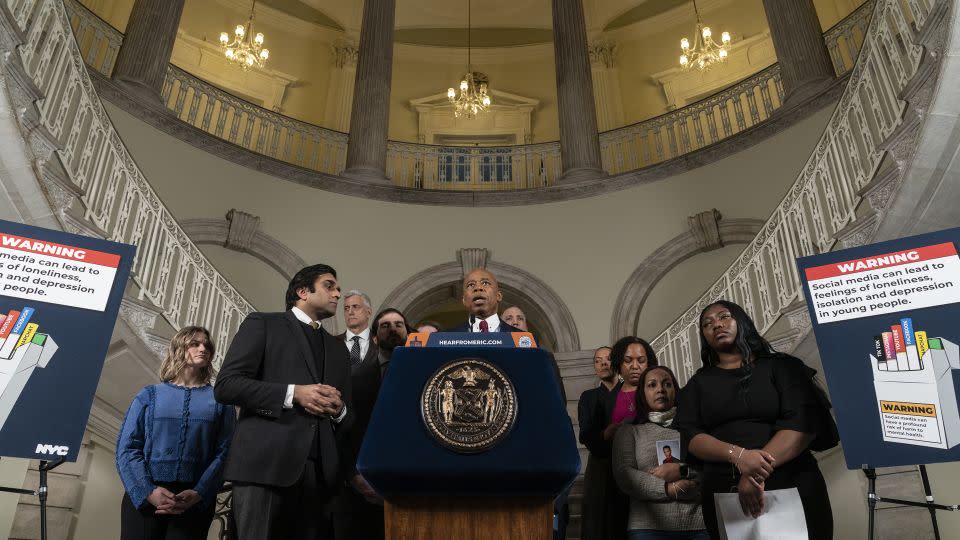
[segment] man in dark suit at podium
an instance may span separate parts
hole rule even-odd
[[[330,539],[329,501],[342,483],[348,464],[338,455],[353,417],[350,407],[351,386],[348,354],[344,345],[321,327],[318,321],[335,315],[340,295],[335,269],[319,264],[301,269],[291,280],[286,295],[287,312],[278,313],[252,313],[242,323],[226,354],[214,390],[218,402],[240,407],[239,418],[224,472],[225,479],[233,482],[233,510],[239,539],[293,538]]]
[[[462,302],[468,312],[468,321],[464,324],[445,330],[449,332],[518,332],[525,331],[508,324],[499,317],[498,307],[503,298],[498,281],[492,273],[482,268],[472,269],[464,278]],[[569,517],[569,510],[567,504],[567,495],[565,491],[555,502],[554,513],[558,520],[557,527],[554,531],[556,538],[563,538]],[[555,360],[551,355],[554,371],[563,401],[567,402],[561,374]]]
[[[500,318],[498,311],[499,305],[503,298],[498,282],[492,273],[482,268],[476,268],[467,273],[463,281],[463,291],[462,302],[468,312],[468,322],[445,330],[449,332],[520,332],[521,330],[509,325]]]

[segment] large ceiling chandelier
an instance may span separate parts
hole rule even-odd
[[[471,0],[468,0],[468,53],[467,70],[459,84],[459,92],[453,87],[449,88],[447,92],[448,100],[453,104],[455,117],[474,118],[488,109],[492,103],[488,93],[489,87],[489,80],[486,74],[473,71],[471,60]]]
[[[696,4],[696,0],[692,0],[697,21],[694,42],[692,48],[687,37],[681,39],[681,48],[680,65],[685,69],[696,67],[701,70],[705,70],[725,60],[728,54],[727,48],[731,40],[729,32],[724,31],[721,35],[721,44],[716,43],[712,38],[712,32],[710,28],[702,23]]]
[[[253,22],[256,0],[253,0],[249,17],[245,24],[237,25],[234,31],[234,39],[231,41],[227,32],[221,32],[219,38],[222,49],[227,60],[237,65],[244,71],[254,67],[263,68],[269,57],[269,49],[263,48],[264,36],[261,32],[254,33]]]

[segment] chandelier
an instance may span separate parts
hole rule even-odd
[[[227,32],[221,32],[219,38],[222,49],[227,60],[237,65],[245,71],[253,67],[263,68],[269,57],[269,49],[263,48],[264,36],[261,32],[254,33],[253,22],[256,0],[253,0],[251,7],[250,14],[246,23],[241,25],[237,25],[234,31],[234,39],[231,41]]]
[[[692,48],[687,37],[681,39],[681,48],[680,65],[685,69],[689,69],[695,66],[701,70],[705,70],[725,60],[728,54],[727,48],[731,40],[729,32],[721,32],[721,44],[716,43],[712,38],[711,28],[702,24],[696,4],[696,0],[692,0],[697,21],[694,42]]]
[[[468,0],[468,55],[467,70],[459,84],[459,92],[453,87],[449,88],[447,92],[448,99],[454,107],[454,113],[457,118],[463,117],[471,119],[486,111],[491,104],[491,100],[488,92],[489,80],[486,74],[473,71],[471,61],[471,0]]]

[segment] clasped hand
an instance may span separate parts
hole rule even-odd
[[[331,386],[323,384],[314,384],[310,385],[294,385],[294,392],[293,401],[302,407],[309,413],[316,416],[324,416],[335,417],[342,411],[343,405],[340,391]]]
[[[745,476],[759,484],[766,480],[774,470],[775,458],[768,452],[764,450],[755,449],[751,450],[744,450],[742,453],[734,462],[741,474]]]
[[[162,487],[156,487],[147,498],[147,501],[156,508],[155,514],[162,515],[177,515],[182,513],[199,502],[202,498],[197,491],[190,489],[182,491],[177,495]]]
[[[756,482],[753,478],[748,477],[744,475],[740,479],[738,483],[737,489],[739,501],[744,515],[755,519],[759,517],[763,512],[765,504],[764,499],[764,484]]]
[[[680,466],[678,463],[667,463],[649,469],[646,471],[650,474],[668,483],[677,481],[681,479]]]

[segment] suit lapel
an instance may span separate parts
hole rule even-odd
[[[291,311],[285,311],[285,320],[305,364],[314,382],[319,380],[318,375],[315,368],[315,364],[310,346],[303,332],[299,326],[302,324]]]

